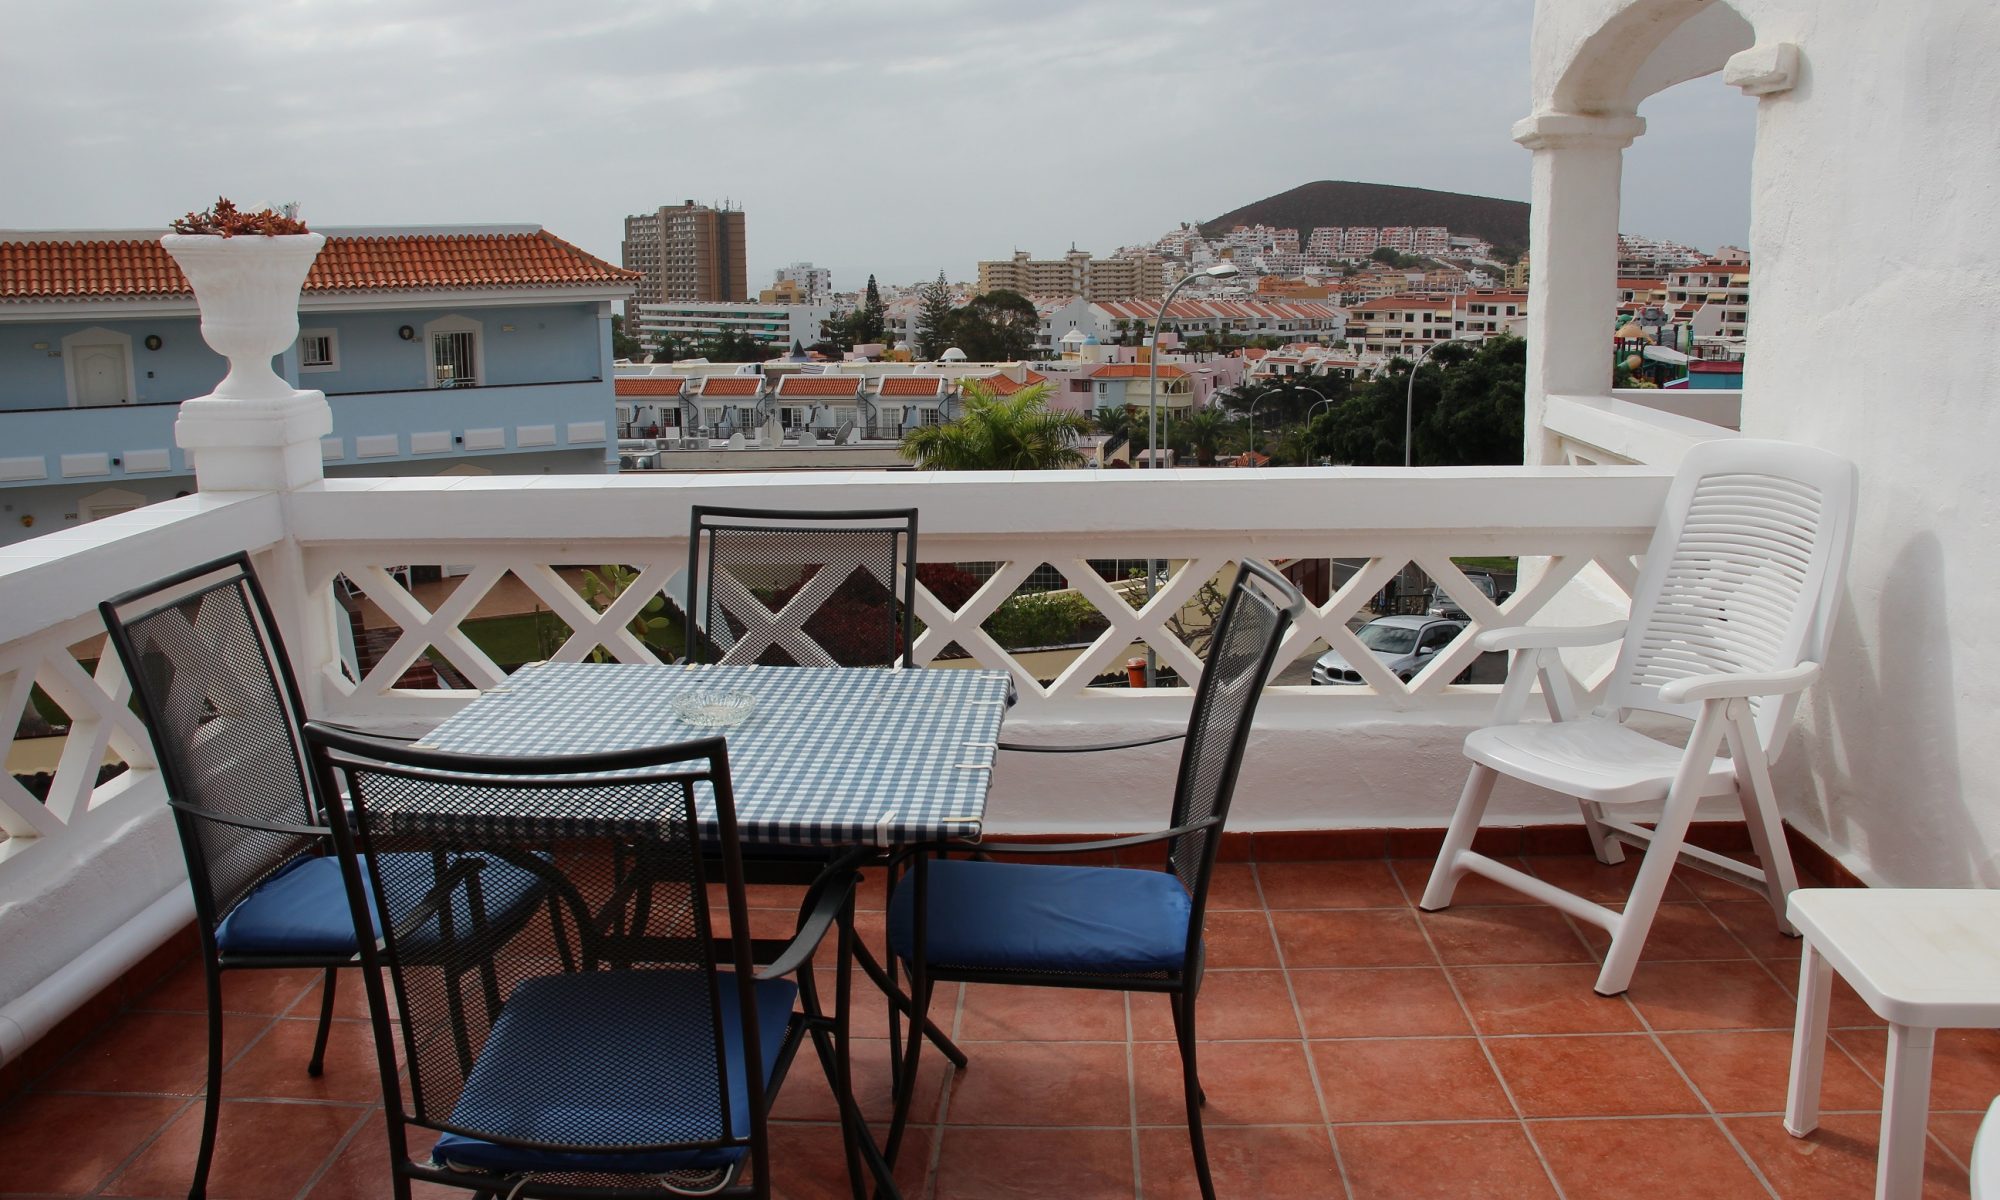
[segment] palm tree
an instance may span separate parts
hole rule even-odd
[[[1198,466],[1213,466],[1216,460],[1216,451],[1223,437],[1230,427],[1230,422],[1218,409],[1210,407],[1197,410],[1180,419],[1175,430],[1181,440],[1189,445]]]
[[[1031,385],[1007,397],[998,397],[980,381],[968,380],[963,384],[964,412],[959,418],[946,424],[915,428],[905,436],[900,452],[926,470],[1034,470],[1076,467],[1085,463],[1076,441],[1090,429],[1090,419],[1079,413],[1050,411],[1047,406],[1050,389],[1046,383]]]

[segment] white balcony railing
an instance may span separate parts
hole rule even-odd
[[[990,564],[986,582],[956,611],[921,591],[916,657],[927,662],[954,642],[980,664],[1014,672],[1022,699],[1009,720],[1010,737],[1084,742],[1184,724],[1190,690],[1091,687],[1141,642],[1184,679],[1198,677],[1201,662],[1169,625],[1197,590],[1245,554],[1269,561],[1348,559],[1354,574],[1302,621],[1280,651],[1280,670],[1334,647],[1371,676],[1373,687],[1274,687],[1264,702],[1232,825],[1241,829],[1440,825],[1456,790],[1458,736],[1489,713],[1494,689],[1451,682],[1475,657],[1463,638],[1407,684],[1381,670],[1348,630],[1389,577],[1412,561],[1463,598],[1476,628],[1511,626],[1620,603],[1667,488],[1665,469],[1620,467],[996,474],[674,475],[327,480],[286,494],[200,494],[0,550],[0,718],[11,735],[37,684],[69,719],[60,752],[39,746],[55,774],[45,802],[0,774],[0,1005],[106,946],[157,938],[187,916],[179,860],[144,735],[127,707],[129,688],[102,649],[96,601],[238,547],[255,553],[313,710],[339,720],[404,729],[435,724],[474,692],[397,687],[408,666],[435,653],[473,690],[498,684],[504,671],[462,628],[488,592],[509,575],[569,630],[549,656],[647,661],[654,653],[624,628],[632,612],[683,567],[691,503],[807,509],[917,506],[923,561]],[[1085,758],[1018,755],[996,779],[989,814],[993,828],[1108,831],[1150,827],[1165,803],[1172,749]],[[981,625],[1024,578],[1048,563],[1106,618],[1104,632],[1049,683],[990,637]],[[396,629],[375,668],[355,680],[344,667],[332,585],[341,576],[365,594]],[[1496,608],[1463,581],[1451,559],[1492,554],[1533,560],[1517,592]],[[1087,564],[1100,559],[1163,560],[1173,572],[1152,602],[1136,610]],[[639,579],[619,603],[600,613],[557,567],[629,566]],[[462,575],[443,599],[420,600],[390,572],[407,564],[447,564]],[[123,775],[97,783],[107,757],[128,764]]]

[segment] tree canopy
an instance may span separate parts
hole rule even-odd
[[[1350,465],[1402,465],[1406,394],[1410,396],[1412,463],[1418,466],[1519,465],[1523,458],[1526,342],[1514,336],[1499,336],[1471,345],[1449,343],[1434,351],[1416,372],[1414,389],[1409,392],[1411,364],[1399,358],[1372,380],[1355,387],[1344,403],[1333,405],[1331,415],[1315,420],[1309,443],[1313,453]]]
[[[914,429],[905,436],[900,452],[925,470],[1038,470],[1081,466],[1085,460],[1076,442],[1091,426],[1088,418],[1079,413],[1050,410],[1047,406],[1050,389],[1046,383],[1031,385],[1007,397],[999,397],[978,380],[963,382],[963,413],[954,422]]]
[[[645,348],[638,339],[633,337],[626,332],[622,315],[614,314],[611,318],[612,352],[615,359],[636,359],[645,352]]]
[[[1032,354],[1040,322],[1040,314],[1031,301],[1018,293],[1004,289],[995,289],[975,297],[966,305],[955,310],[948,325],[947,346],[957,346],[970,360],[997,362],[1023,360]]]
[[[949,345],[951,325],[955,317],[951,290],[941,269],[935,280],[925,285],[920,291],[915,333],[915,350],[917,358],[933,362]]]

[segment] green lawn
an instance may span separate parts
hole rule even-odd
[[[550,612],[539,610],[529,613],[466,621],[461,627],[467,637],[499,665],[510,670],[524,663],[548,659],[565,642],[570,632],[567,626]],[[682,653],[684,634],[679,622],[668,615],[666,626],[652,637],[653,649],[665,658]]]

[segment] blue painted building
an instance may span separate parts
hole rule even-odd
[[[293,386],[325,392],[335,427],[321,447],[329,476],[464,473],[516,474],[579,473],[616,469],[610,316],[638,278],[534,226],[332,230],[300,296],[300,338],[274,365]],[[226,362],[202,341],[193,293],[154,232],[0,232],[0,545],[192,491],[194,472],[172,433],[180,401],[208,393],[226,372]]]

